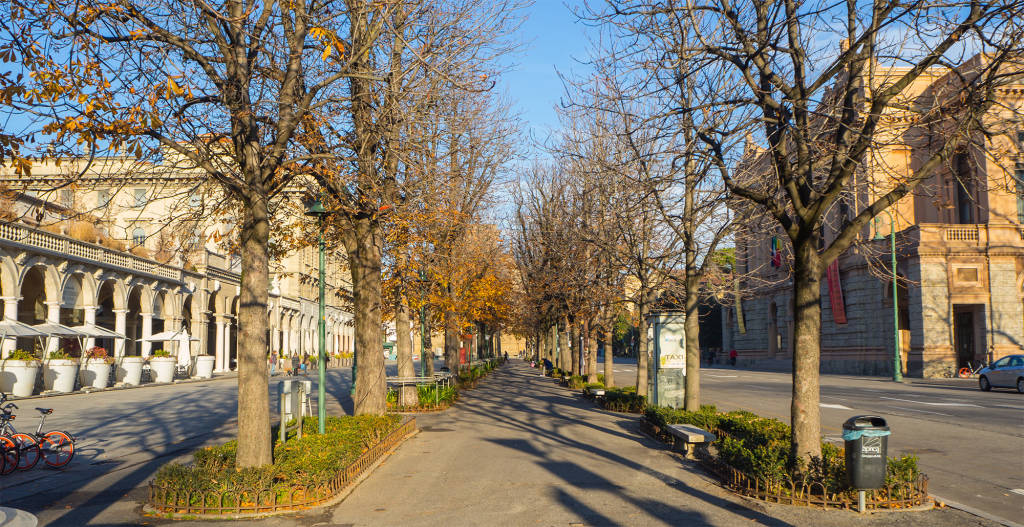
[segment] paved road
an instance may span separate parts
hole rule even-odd
[[[826,440],[841,443],[841,424],[852,415],[877,414],[886,418],[893,432],[889,442],[889,455],[914,454],[920,457],[920,465],[930,478],[930,489],[933,494],[1019,523],[1024,516],[1024,395],[1008,390],[979,391],[974,380],[948,379],[909,379],[902,385],[885,378],[827,375],[822,378],[821,395],[822,425]],[[704,369],[701,382],[703,402],[726,410],[743,409],[789,422],[792,379],[788,373],[762,372],[714,367]],[[616,384],[635,384],[635,361],[616,358]]]

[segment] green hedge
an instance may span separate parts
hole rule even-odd
[[[605,409],[619,412],[638,413],[642,413],[646,405],[646,398],[637,394],[635,387],[630,386],[628,387],[606,389],[604,398],[600,404]]]
[[[694,412],[664,407],[648,406],[644,411],[647,421],[661,429],[671,424],[689,424],[708,430],[716,430],[720,436],[714,443],[718,450],[719,459],[736,469],[776,484],[787,483],[796,479],[808,479],[822,482],[830,493],[847,490],[844,451],[831,443],[822,442],[821,458],[815,458],[806,466],[797,466],[790,453],[790,426],[776,419],[762,417],[747,411],[718,412],[715,406],[707,405]],[[887,484],[915,481],[919,474],[916,455],[888,459]]]
[[[201,498],[201,492],[230,492],[234,493],[270,491],[276,493],[279,500],[287,500],[292,488],[299,485],[314,486],[328,483],[370,447],[376,444],[401,425],[402,417],[395,415],[379,416],[355,416],[329,417],[325,424],[325,434],[319,435],[317,417],[308,417],[303,420],[303,438],[297,439],[292,431],[287,443],[274,442],[273,464],[257,468],[236,469],[235,464],[237,441],[231,441],[219,446],[203,448],[194,454],[194,462],[190,465],[171,463],[163,466],[155,475],[154,484],[194,491],[196,504]]]

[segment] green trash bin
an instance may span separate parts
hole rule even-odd
[[[887,466],[887,441],[890,431],[884,418],[876,416],[862,415],[850,418],[843,425],[843,438],[845,442],[845,458],[847,478],[851,488],[860,490],[881,488],[885,482]]]

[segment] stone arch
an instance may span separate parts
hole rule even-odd
[[[126,355],[140,355],[149,350],[149,343],[137,342],[143,336],[146,317],[152,316],[153,292],[150,286],[143,282],[132,282],[128,288],[126,307],[127,311],[126,318],[126,335],[128,339],[126,343]]]
[[[24,262],[21,268],[18,284],[19,291],[24,288],[26,278],[30,277],[31,273],[38,271],[40,272],[42,291],[49,302],[56,302],[60,300],[61,288],[61,283],[60,276],[54,265],[44,258],[37,256],[30,258]]]
[[[17,266],[12,257],[5,251],[0,248],[0,295],[10,298],[18,296],[20,292],[19,287],[19,280],[20,274]]]

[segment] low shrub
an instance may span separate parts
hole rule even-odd
[[[417,404],[411,405],[399,405],[398,389],[389,389],[387,393],[387,406],[389,411],[423,411],[444,409],[450,406],[458,397],[458,390],[453,386],[446,387],[429,384],[429,385],[417,385]]]
[[[582,389],[585,383],[585,378],[579,375],[572,375],[568,382],[568,387],[574,390],[578,390]]]
[[[588,389],[604,389],[605,387],[603,383],[599,382],[595,383],[589,383],[585,384],[583,388]]]
[[[659,431],[669,424],[690,424],[715,433],[719,437],[713,444],[717,449],[719,459],[732,467],[749,475],[761,478],[774,485],[787,485],[792,482],[820,481],[830,493],[847,491],[844,450],[828,442],[821,443],[821,456],[813,459],[805,465],[795,462],[790,453],[790,426],[776,419],[762,417],[747,411],[718,412],[715,406],[705,405],[695,412],[658,406],[648,406],[644,411],[647,421]],[[914,482],[920,474],[915,455],[888,459],[886,484]],[[669,442],[669,436],[661,431],[660,438]]]
[[[34,361],[38,362],[39,359],[38,356],[29,351],[22,349],[14,349],[8,356],[6,360],[29,361]]]
[[[646,397],[637,395],[635,387],[630,386],[628,387],[606,389],[604,399],[600,402],[603,408],[611,411],[633,413],[642,413],[646,405]]]
[[[255,493],[265,492],[264,500],[276,495],[279,502],[287,503],[295,486],[313,487],[327,484],[364,452],[400,426],[402,418],[396,415],[374,416],[355,416],[329,417],[325,424],[325,435],[318,434],[317,417],[308,417],[303,420],[303,438],[295,439],[295,432],[290,432],[287,443],[275,442],[273,454],[274,464],[261,467],[239,469],[235,467],[237,441],[231,441],[220,446],[203,448],[195,453],[192,465],[172,463],[163,466],[154,477],[154,484],[190,491],[194,504],[200,503],[204,492],[246,493],[249,501],[255,500]],[[224,499],[231,499],[227,493]]]
[[[597,375],[598,379],[598,383],[599,383],[603,386],[606,382],[606,378],[604,374],[599,374]]]

